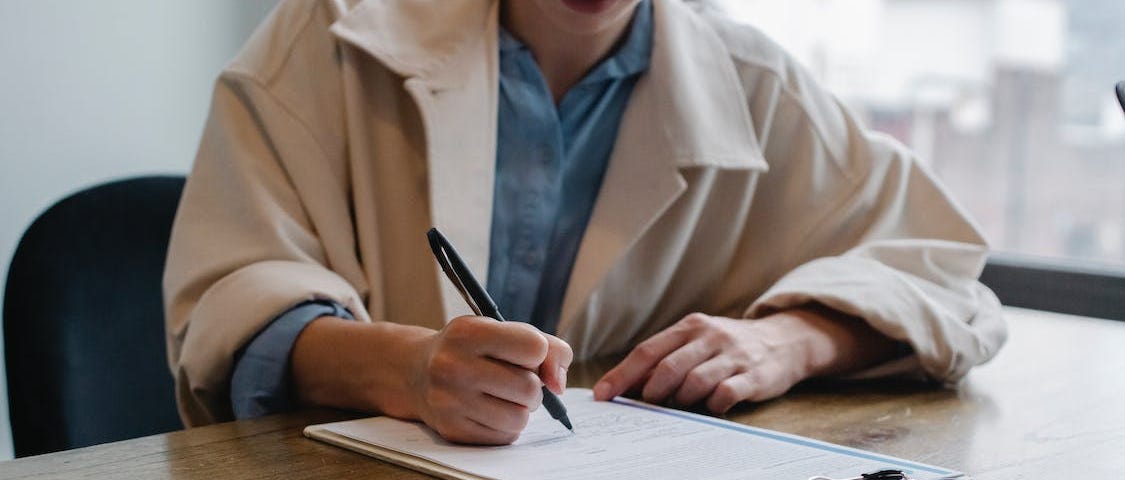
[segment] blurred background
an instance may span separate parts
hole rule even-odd
[[[39,213],[68,194],[107,180],[143,174],[185,174],[190,167],[208,109],[212,84],[220,71],[278,0],[1,0],[0,5],[0,289],[7,276],[7,270],[20,236]],[[0,379],[0,459],[12,458],[7,408],[6,382]]]
[[[1111,268],[1125,267],[1125,118],[1113,94],[1114,83],[1125,80],[1125,0],[718,0],[719,5],[736,18],[759,27],[789,50],[871,127],[889,133],[913,148],[978,222],[995,250],[1010,254],[1034,256],[1068,264]]]
[[[979,223],[997,251],[1125,271],[1125,117],[1112,99],[1112,84],[1125,78],[1125,1],[1114,0],[714,0],[734,17],[762,29],[787,48],[867,123],[911,145]],[[208,108],[211,85],[220,70],[277,0],[104,0],[97,2],[54,0],[3,0],[0,4],[0,284],[5,279],[15,244],[36,215],[67,194],[114,178],[157,173],[185,174],[189,169]],[[5,384],[0,380],[0,459],[11,458]]]

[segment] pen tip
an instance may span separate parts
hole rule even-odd
[[[560,419],[560,422],[569,430],[573,433],[574,429],[569,419],[565,418]]]

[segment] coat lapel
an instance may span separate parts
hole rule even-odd
[[[654,0],[654,45],[650,70],[638,81],[624,115],[605,178],[573,268],[560,317],[559,331],[563,333],[587,307],[588,300],[606,275],[647,230],[689,187],[680,169],[698,167],[766,169],[745,102],[746,97],[727,48],[716,32],[679,0]],[[498,84],[498,2],[494,0],[363,0],[332,26],[336,36],[358,47],[404,77],[405,85],[420,109],[426,131],[432,220],[451,240],[481,281],[487,277],[495,166]],[[460,296],[444,278],[439,279],[447,319],[469,312]],[[435,264],[434,275],[442,276]]]
[[[498,2],[485,0],[367,1],[359,4],[333,26],[334,33],[378,59],[404,78],[404,85],[419,109],[425,130],[428,165],[430,212],[432,221],[455,245],[480,282],[487,278],[495,167],[498,76]],[[446,319],[472,312],[434,262],[433,268],[439,282]],[[424,232],[418,232],[419,242],[425,242]]]
[[[586,308],[590,297],[606,275],[645,232],[688,188],[680,169],[696,167],[767,169],[751,123],[746,98],[729,51],[713,29],[679,0],[654,0],[654,42],[650,69],[637,83],[623,118],[605,178],[573,268],[560,319],[559,332],[564,334]],[[659,262],[659,252],[654,252],[654,260]]]

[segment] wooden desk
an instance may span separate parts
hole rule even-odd
[[[885,383],[842,386],[804,386],[779,400],[742,409],[729,417],[736,421],[963,470],[980,480],[1025,479],[1125,479],[1125,323],[1012,309],[1008,316],[1011,334],[1009,343],[992,364],[976,369],[957,390],[927,389],[912,385]],[[412,479],[429,478],[394,466],[301,437],[300,432],[304,425],[348,418],[347,413],[319,410],[231,423],[0,463],[0,478],[223,479],[245,478],[308,479]],[[589,385],[604,366],[595,365],[572,372],[573,384]]]

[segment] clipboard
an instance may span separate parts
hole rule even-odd
[[[522,436],[510,446],[494,447],[456,445],[445,441],[423,424],[380,417],[309,426],[304,430],[305,436],[442,478],[459,480],[558,479],[633,479],[654,480],[692,478],[755,480],[804,480],[817,477],[842,480],[862,477],[861,473],[888,470],[903,471],[910,480],[966,480],[970,477],[954,470],[775,431],[757,428],[703,415],[671,409],[622,398],[597,403],[589,389],[568,389],[563,396],[574,422],[574,434],[568,431],[541,409],[534,413]]]

